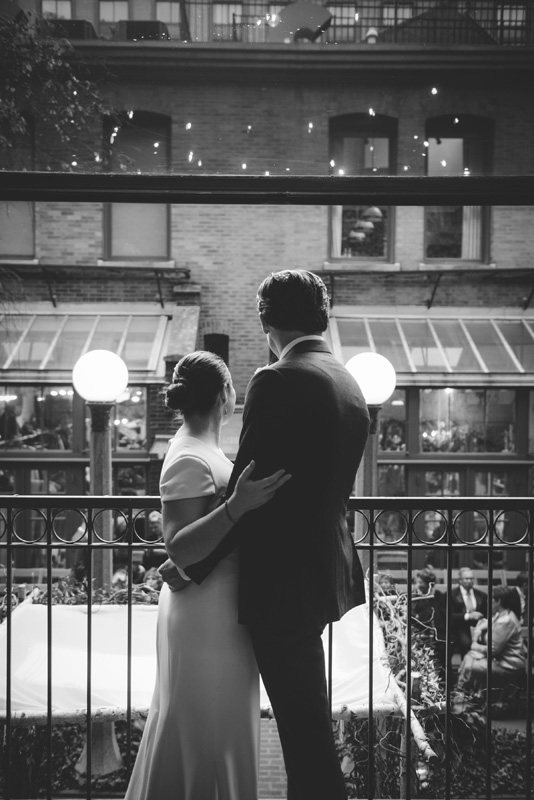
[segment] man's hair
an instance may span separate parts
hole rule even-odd
[[[458,575],[459,579],[465,577],[465,573],[467,572],[471,573],[470,578],[474,577],[472,573],[474,573],[473,572],[471,567],[461,567],[459,570]]]
[[[302,331],[307,334],[322,332],[328,327],[329,303],[328,291],[323,281],[313,273],[305,270],[286,270],[270,274],[259,286],[257,294],[257,304],[262,322],[275,328],[288,331]]]

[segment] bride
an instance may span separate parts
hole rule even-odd
[[[231,418],[235,404],[235,393],[226,363],[210,352],[198,351],[184,357],[175,367],[172,382],[165,391],[166,406],[183,414],[184,423],[172,439],[164,461],[160,483],[165,547],[182,577],[173,582],[174,592],[165,582],[159,600],[157,638],[157,676],[152,702],[125,800],[252,800],[257,797],[259,750],[259,677],[247,628],[237,623],[238,548],[225,558],[200,585],[188,582],[183,569],[207,556],[222,541],[240,517],[268,502],[289,477],[282,469],[264,479],[253,481],[254,461],[244,469],[231,496],[223,501],[233,465],[219,448],[220,428]]]

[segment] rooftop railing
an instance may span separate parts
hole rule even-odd
[[[286,9],[287,3],[271,3],[261,0],[226,2],[211,0],[188,0],[179,3],[157,4],[158,19],[140,20],[101,21],[99,33],[102,38],[116,41],[237,42],[260,44],[314,41],[320,44],[358,45],[391,44],[433,46],[483,46],[528,47],[534,45],[533,0],[512,3],[501,0],[385,0],[381,2],[368,0],[349,3],[337,0],[315,4],[326,8],[332,18],[326,26],[317,21],[317,15],[303,9]],[[97,32],[86,19],[51,19],[49,24],[54,36],[91,40],[98,38]]]
[[[366,574],[369,603],[328,628],[324,637],[331,708],[350,797],[532,797],[532,707],[534,498],[434,498],[351,498],[348,519]],[[136,565],[150,566],[165,557],[148,515],[160,508],[159,497],[14,496],[0,498],[0,662],[0,722],[2,737],[0,792],[1,797],[122,797],[132,767],[153,684],[146,667],[154,662],[153,641],[159,589],[142,577],[135,584]],[[461,658],[454,645],[452,596],[461,566],[473,568],[476,586],[488,599],[488,648],[491,653],[494,624],[491,613],[492,586],[516,587],[519,572],[527,574],[526,601],[518,608],[526,657],[525,666],[502,677],[491,668],[477,691],[462,688],[457,681]],[[102,770],[102,750],[110,752],[119,741],[121,756],[110,779]],[[113,540],[102,540],[104,516],[112,517]],[[422,589],[414,582],[420,574],[431,581]],[[264,697],[261,714],[270,716],[268,698]]]

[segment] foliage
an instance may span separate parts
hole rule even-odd
[[[47,726],[20,726],[11,730],[11,774],[12,778],[11,793],[12,798],[45,796],[48,779],[48,751],[50,745],[52,756],[52,770],[51,780],[54,796],[67,791],[70,796],[85,796],[87,788],[85,776],[80,776],[75,769],[75,765],[79,758],[85,743],[86,735],[86,726],[71,724],[53,725],[50,734]],[[128,781],[128,730],[126,721],[117,721],[115,725],[115,730],[123,765],[120,769],[109,775],[92,780],[91,787],[94,795],[117,792],[123,797]],[[139,747],[143,727],[142,723],[134,722],[131,729],[130,746],[130,760],[132,766]],[[0,785],[0,796],[4,796],[4,787],[2,776],[6,774],[7,747],[4,739],[1,754]]]
[[[406,721],[398,717],[375,718],[369,743],[369,720],[354,718],[337,724],[337,748],[343,767],[349,796],[366,797],[371,789],[374,795],[385,798],[405,796],[408,780],[414,797],[443,798],[447,769],[451,779],[451,796],[458,798],[485,797],[487,752],[485,709],[479,698],[453,692],[451,712],[449,716],[449,747],[445,730],[445,709],[447,701],[443,671],[436,656],[437,633],[434,623],[431,598],[413,603],[411,625],[411,649],[408,648],[408,605],[406,593],[387,595],[377,586],[374,598],[374,610],[384,635],[384,642],[389,666],[399,686],[406,692],[407,658],[410,652],[412,684],[412,708],[438,760],[429,764],[423,762],[415,741],[411,743],[411,765],[406,764],[405,745]],[[513,795],[525,780],[526,738],[524,733],[496,728],[492,731],[491,776],[492,792]],[[428,603],[426,609],[421,606],[417,609],[417,602]],[[372,761],[369,765],[370,744],[372,751]]]
[[[32,169],[34,165],[34,153],[38,168],[57,170],[71,170],[78,166],[87,168],[101,158],[91,145],[83,142],[85,133],[103,114],[110,114],[111,110],[101,97],[100,85],[105,74],[103,67],[99,66],[99,84],[94,79],[95,65],[90,69],[67,40],[50,37],[45,20],[37,15],[30,17],[22,14],[15,20],[0,17],[0,71],[2,75],[0,90],[0,164],[7,169]]]
[[[51,604],[80,605],[87,605],[89,601],[88,583],[85,579],[77,580],[75,576],[70,576],[52,584],[51,599]],[[91,604],[128,604],[128,588],[123,588],[107,591],[99,588],[92,591],[90,600]],[[159,599],[159,591],[145,583],[132,586],[132,604],[157,604]],[[48,592],[44,591],[37,594],[33,599],[33,603],[48,604]]]

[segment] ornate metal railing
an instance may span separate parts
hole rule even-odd
[[[336,626],[326,633],[328,676],[333,718],[345,727],[339,745],[349,784],[359,796],[441,797],[510,795],[529,799],[532,794],[532,723],[534,498],[351,498],[348,518],[366,573],[375,612],[366,619],[367,689],[363,704],[339,699],[336,686]],[[145,560],[145,566],[164,557],[149,514],[161,508],[158,497],[111,497],[5,496],[0,499],[0,591],[2,600],[0,687],[2,741],[0,793],[6,800],[19,796],[56,797],[67,787],[69,797],[101,795],[103,783],[95,776],[103,741],[110,748],[112,739],[101,736],[104,729],[113,736],[116,723],[125,757],[115,782],[106,787],[105,796],[122,796],[133,761],[132,749],[147,708],[131,704],[135,604],[156,601],[158,592],[145,584],[134,584],[135,565]],[[459,657],[453,646],[451,594],[461,566],[473,567],[479,589],[489,595],[496,584],[516,585],[518,572],[527,572],[527,600],[522,611],[523,634],[527,656],[526,669],[503,682],[489,671],[484,686],[473,694],[459,691],[457,684]],[[126,626],[124,698],[112,708],[103,709],[92,695],[97,613],[105,605],[122,605],[122,618]],[[68,683],[68,667],[53,650],[57,606],[82,603],[86,666],[86,701],[74,709],[58,708],[55,695]],[[46,654],[42,678],[45,701],[38,709],[16,689],[21,686],[14,643],[24,608],[38,604]],[[475,763],[481,773],[467,795],[460,794],[459,775],[469,768],[469,748],[476,749]],[[384,668],[394,692],[388,699],[376,699],[377,671]],[[83,748],[76,772],[63,761],[74,737]],[[438,600],[443,611],[442,630],[433,615],[424,622],[417,610],[422,602],[436,612]],[[419,571],[436,579],[426,594],[418,594],[413,581]],[[104,542],[101,534],[103,516],[112,516],[113,540]],[[131,578],[118,587],[110,584],[112,565]],[[389,595],[380,586],[383,575],[396,585]],[[32,673],[31,650],[29,660],[22,665],[23,675]],[[488,613],[488,648],[492,641],[492,618]],[[503,762],[514,779],[503,777]],[[72,785],[60,781],[69,772]]]

